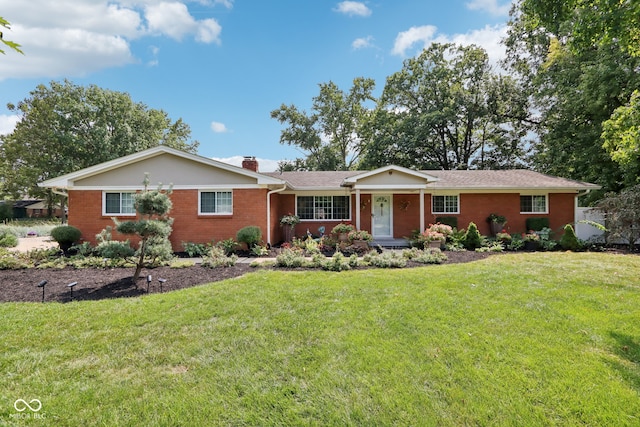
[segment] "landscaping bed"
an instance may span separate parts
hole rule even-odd
[[[77,269],[68,267],[61,269],[40,269],[0,270],[0,302],[42,302],[42,289],[36,285],[45,279],[45,302],[71,302],[71,289],[67,285],[74,282],[78,283],[73,289],[73,300],[98,300],[102,299],[139,296],[147,293],[147,276],[151,274],[152,278],[148,288],[150,293],[161,292],[159,278],[166,279],[162,286],[162,293],[241,276],[249,272],[271,267],[252,267],[246,263],[238,263],[232,267],[206,268],[199,265],[183,268],[160,267],[144,269],[136,287],[131,281],[134,268],[85,268]],[[447,257],[446,264],[476,261],[496,253],[488,252],[460,251],[458,252],[446,252]],[[408,262],[407,267],[423,266],[424,264]]]

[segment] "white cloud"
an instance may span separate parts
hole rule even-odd
[[[215,4],[220,4],[230,9],[233,7],[233,0],[215,0],[214,3]]]
[[[207,43],[220,42],[219,36],[221,31],[221,26],[213,19],[208,19],[201,21],[196,21],[190,14],[185,4],[178,2],[160,2],[162,3],[148,5],[145,9],[145,17],[148,24],[148,28],[152,33],[159,34],[164,34],[177,40],[181,40],[186,35],[191,34],[195,34],[197,41]]]
[[[258,162],[259,167],[258,172],[273,172],[277,170],[279,165],[280,160],[274,160],[259,158],[255,158]],[[212,159],[235,166],[241,167],[244,156],[231,156],[233,157],[221,158],[214,158]]]
[[[356,50],[370,47],[374,46],[372,44],[373,38],[372,36],[368,36],[364,38],[359,38],[355,39],[352,43],[352,48]]]
[[[366,17],[371,15],[371,11],[365,4],[361,2],[351,1],[343,1],[338,4],[334,10],[341,13],[351,16],[359,16]]]
[[[27,77],[31,78],[44,77],[50,78],[82,76],[105,68],[116,67],[133,63],[144,63],[152,66],[158,64],[157,57],[146,61],[133,57],[130,42],[151,35],[179,40],[190,37],[201,43],[220,43],[221,25],[214,19],[195,19],[186,7],[189,0],[58,0],[54,2],[47,0],[31,0],[22,2],[13,0],[0,0],[1,15],[9,17],[13,27],[5,32],[5,37],[20,44],[25,56],[11,51],[11,61],[0,61],[0,79]],[[220,4],[229,8],[233,6],[233,0],[201,0],[201,4],[207,8]]]
[[[213,121],[210,126],[212,130],[216,133],[224,133],[228,132],[226,125],[220,122]]]
[[[408,31],[401,32],[397,35],[392,52],[395,55],[405,56],[407,50],[409,49],[417,43],[421,43],[422,45],[421,50],[433,42],[433,38],[438,28],[429,24],[424,26],[416,27],[411,27]]]
[[[196,34],[196,40],[200,42],[208,44],[214,42],[220,45],[220,35],[222,28],[215,19],[207,19],[199,23],[198,28]]]
[[[497,16],[507,16],[511,7],[511,0],[501,5],[498,4],[498,0],[472,0],[466,4],[467,8],[471,10],[479,10],[487,12],[492,15]]]
[[[397,55],[406,56],[406,52],[413,47],[418,42],[420,46],[415,53],[418,53],[433,43],[452,43],[465,46],[473,44],[477,45],[485,49],[488,55],[491,65],[497,67],[499,61],[505,58],[506,54],[504,46],[500,44],[501,40],[506,36],[507,26],[505,24],[492,26],[488,25],[481,29],[477,30],[473,30],[464,34],[457,34],[451,35],[437,34],[437,28],[433,26],[413,27],[406,31],[398,34],[392,53]]]
[[[21,117],[17,115],[0,115],[0,135],[6,135],[12,133]]]

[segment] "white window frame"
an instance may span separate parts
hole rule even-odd
[[[431,194],[431,208],[432,214],[460,214],[460,194],[436,194],[438,195]],[[456,197],[456,211],[446,211],[446,207],[447,205],[446,201],[446,197]],[[445,197],[444,203],[445,211],[436,211],[434,206],[435,198],[438,197]]]
[[[234,203],[234,199],[233,190],[229,189],[217,189],[213,190],[198,190],[198,215],[205,216],[226,216],[233,215]],[[217,196],[217,193],[231,193],[231,212],[202,212],[202,208],[201,204],[202,200],[202,193],[215,193]]]
[[[134,206],[133,212],[129,213],[122,213],[122,194],[130,194],[135,197],[136,191],[128,191],[106,190],[102,192],[102,216],[127,216],[132,217],[136,216],[136,211]],[[107,194],[120,194],[120,201],[119,212],[116,213],[112,212],[107,212],[107,204],[106,200],[107,198]]]
[[[296,213],[300,218],[301,222],[317,222],[319,221],[332,222],[351,221],[351,196],[343,194],[320,194],[306,195],[302,194],[300,195],[296,195],[295,202],[295,207]],[[347,198],[347,210],[348,218],[317,218],[316,215],[317,213],[314,208],[314,218],[310,219],[304,218],[306,219],[301,218],[298,209],[298,199],[301,197],[312,197],[314,200],[314,205],[315,207],[315,197],[331,197],[332,208],[331,209],[333,212],[333,197],[343,197]]]
[[[533,210],[530,212],[525,211],[521,211],[520,214],[527,215],[531,215],[548,214],[549,210],[549,201],[548,194],[520,194],[520,200],[519,198],[520,208],[522,207],[521,198],[524,197],[544,197],[545,209],[542,211],[535,211]],[[535,207],[535,206],[532,199],[532,209]]]

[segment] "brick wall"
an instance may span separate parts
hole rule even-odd
[[[213,240],[218,241],[230,238],[235,239],[237,231],[244,226],[255,225],[261,228],[263,236],[266,240],[266,189],[239,189],[233,191],[233,214],[220,216],[198,215],[198,190],[174,190],[170,197],[174,206],[169,216],[174,218],[173,229],[170,238],[174,251],[183,251],[182,242],[207,243]],[[95,235],[101,232],[106,226],[113,225],[111,216],[102,216],[102,191],[69,191],[69,224],[81,229],[83,240],[96,244]],[[113,239],[123,240],[129,237],[113,232]],[[131,217],[117,217],[122,221],[131,219]],[[130,240],[135,243],[135,238]]]
[[[263,238],[266,242],[266,189],[233,190],[233,215],[215,216],[197,215],[198,190],[174,190],[171,196],[173,207],[170,216],[174,218],[173,232],[170,239],[175,251],[182,251],[182,242],[206,243],[235,237],[238,230],[246,225],[258,225],[262,230]],[[490,235],[489,224],[485,221],[491,212],[503,215],[509,220],[505,228],[511,233],[520,233],[526,231],[526,218],[546,215],[520,214],[520,201],[518,193],[503,194],[460,194],[460,215],[431,215],[431,195],[425,194],[425,225],[435,222],[436,216],[457,216],[459,228],[466,228],[471,221],[475,222],[480,232],[485,235]],[[102,192],[73,190],[69,192],[69,224],[79,228],[82,232],[82,239],[95,244],[95,235],[101,232],[106,226],[113,225],[111,217],[102,215]],[[394,237],[400,238],[410,236],[412,231],[419,228],[419,194],[397,194],[393,196]],[[574,194],[549,194],[549,226],[560,235],[563,226],[574,221]],[[283,240],[284,236],[278,220],[284,215],[295,212],[295,196],[290,194],[276,194],[271,195],[271,240],[274,244]],[[325,226],[327,235],[339,221],[305,221],[295,227],[295,236],[305,236],[307,228],[316,235],[320,226]],[[371,230],[371,194],[361,194],[361,229]],[[355,225],[355,196],[352,196],[352,221]],[[127,237],[114,232],[114,239],[126,239]],[[131,217],[119,217],[125,221]]]

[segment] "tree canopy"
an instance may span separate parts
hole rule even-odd
[[[65,80],[64,82],[51,82],[49,86],[41,85],[31,92],[29,97],[15,105],[9,103],[8,108],[20,114],[20,120],[11,134],[0,137],[0,170],[4,179],[0,184],[1,193],[16,198],[26,194],[36,197],[51,198],[51,193],[37,186],[38,182],[162,144],[186,151],[195,152],[199,143],[189,141],[190,127],[180,119],[173,122],[165,111],[147,108],[143,103],[135,103],[128,94],[100,88],[94,85],[87,87],[79,86]]]
[[[401,71],[395,73],[388,78],[371,127],[370,143],[365,162],[367,167],[376,167],[391,163],[414,168],[460,169],[473,168],[501,168],[514,167],[523,164],[525,152],[525,129],[521,125],[521,118],[526,116],[527,98],[519,96],[517,81],[505,76],[499,76],[491,72],[487,53],[481,47],[434,43],[417,57],[406,60]]]
[[[531,121],[537,123],[533,129],[537,135],[537,143],[533,145],[532,166],[543,172],[597,183],[603,186],[603,191],[590,194],[593,200],[608,191],[616,191],[636,180],[611,157],[612,151],[603,147],[603,123],[610,119],[617,108],[629,103],[632,92],[640,88],[640,57],[636,48],[638,12],[638,2],[611,2],[607,0],[570,0],[558,1],[520,0],[513,9],[506,42],[508,56],[506,63],[522,82],[527,95],[531,97],[536,115]]]
[[[333,82],[320,84],[320,94],[313,98],[312,114],[300,110],[294,105],[284,105],[271,112],[271,117],[289,126],[281,132],[280,143],[298,147],[305,155],[305,159],[297,159],[292,163],[280,165],[285,169],[336,170],[349,170],[357,166],[362,156],[366,145],[363,139],[364,127],[371,111],[366,107],[367,101],[373,101],[372,91],[375,85],[372,79],[356,78],[349,92],[345,93]]]

